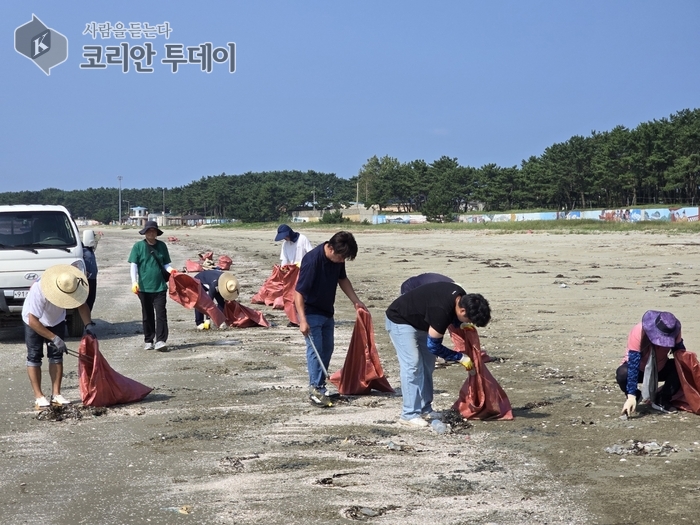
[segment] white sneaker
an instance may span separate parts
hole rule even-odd
[[[65,397],[60,394],[51,397],[51,405],[56,406],[62,406],[71,404],[71,401],[67,400]]]
[[[144,345],[144,350],[153,350],[154,348],[154,344],[151,342],[146,342]]]
[[[35,410],[42,410],[49,407],[50,405],[49,401],[47,400],[45,396],[43,396],[39,398],[36,398],[35,403]]]
[[[410,419],[399,418],[399,423],[406,426],[417,428],[426,428],[430,424],[421,417],[415,417]]]
[[[158,341],[155,344],[155,350],[161,352],[166,352],[168,351],[166,342]]]

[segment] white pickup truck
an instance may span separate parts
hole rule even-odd
[[[30,287],[43,273],[47,268],[57,264],[70,264],[85,272],[85,265],[83,259],[83,247],[77,226],[65,207],[48,205],[1,205],[0,210],[0,316],[13,316],[20,320],[22,307]],[[69,337],[81,337],[84,325],[77,310],[68,310],[67,315],[67,328]]]

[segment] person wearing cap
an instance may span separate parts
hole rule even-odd
[[[89,286],[89,294],[86,303],[91,311],[92,311],[96,298],[97,280],[98,268],[95,255],[96,241],[94,230],[85,230],[83,233],[83,259],[85,264],[87,277]]]
[[[443,346],[443,338],[450,325],[461,327],[464,323],[482,327],[489,323],[491,316],[489,302],[480,294],[468,293],[459,285],[453,282],[439,281],[424,284],[405,292],[392,302],[386,311],[385,326],[397,354],[399,363],[403,404],[399,423],[415,427],[429,427],[425,418],[434,419],[440,418],[432,409],[433,394],[433,374],[437,357],[460,363],[469,371],[473,371],[473,361],[466,355]]]
[[[640,400],[649,401],[654,408],[658,407],[667,411],[671,408],[671,399],[681,386],[674,360],[668,359],[668,354],[677,350],[685,350],[681,330],[681,323],[671,312],[648,310],[643,316],[641,321],[632,328],[628,336],[627,351],[623,360],[616,372],[616,380],[621,389],[627,396],[621,413],[631,416]],[[665,381],[663,386],[657,394],[657,380]],[[638,387],[640,375],[643,381],[642,391]]]
[[[94,335],[91,330],[94,326],[86,301],[89,293],[89,287],[85,274],[73,266],[64,264],[49,267],[36,283],[32,285],[23,305],[22,316],[25,326],[25,341],[27,348],[27,359],[26,363],[28,375],[35,398],[35,409],[40,410],[47,408],[51,405],[58,406],[71,404],[61,393],[61,387],[63,372],[63,355],[67,350],[64,340],[66,329],[66,310],[77,308],[85,326],[85,332]],[[44,396],[41,385],[42,379],[41,368],[44,355],[43,349],[46,343],[47,357],[49,361],[49,370],[52,386],[50,401]]]
[[[294,232],[288,225],[283,224],[278,227],[275,242],[284,241],[281,248],[280,260],[282,266],[292,264],[300,265],[304,256],[313,249],[313,247],[306,236],[298,232]]]
[[[341,289],[354,305],[355,309],[367,309],[357,296],[345,270],[345,261],[354,259],[359,251],[353,234],[345,231],[340,231],[333,235],[330,240],[311,250],[302,260],[294,295],[294,301],[299,322],[299,329],[306,339],[306,354],[309,379],[309,400],[314,406],[325,407],[333,406],[325,388],[326,374],[334,349],[334,305],[337,287]],[[316,352],[320,355],[320,364]]]
[[[225,301],[234,301],[238,298],[239,292],[239,286],[237,278],[231,272],[218,269],[213,269],[200,272],[194,276],[199,282],[210,298],[215,301],[218,307],[222,312],[224,311]],[[205,319],[205,314],[195,309],[195,323],[198,330],[208,330],[211,325],[209,319]]]
[[[155,349],[162,352],[167,351],[168,325],[166,305],[168,285],[167,276],[177,271],[172,267],[167,245],[156,238],[163,234],[156,222],[151,220],[146,222],[143,228],[139,232],[145,239],[134,244],[129,256],[130,270],[132,285],[132,292],[138,295],[142,309],[142,318],[144,337],[144,349],[148,350]]]

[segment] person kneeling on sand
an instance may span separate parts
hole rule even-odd
[[[432,282],[418,287],[399,296],[386,310],[386,328],[399,359],[403,405],[400,423],[416,427],[428,427],[428,422],[423,418],[434,419],[439,417],[433,410],[433,375],[436,357],[458,362],[471,372],[474,364],[469,357],[446,347],[442,344],[444,335],[451,323],[458,327],[465,323],[481,327],[486,326],[491,318],[490,305],[481,294],[469,294],[458,284],[450,282]]]
[[[60,406],[71,403],[61,393],[61,385],[63,373],[63,355],[67,350],[64,340],[66,329],[66,309],[77,308],[85,326],[85,332],[94,335],[91,331],[94,325],[91,319],[90,310],[86,303],[89,292],[89,286],[85,274],[74,266],[62,264],[49,267],[37,282],[32,285],[23,305],[22,318],[25,324],[25,340],[27,348],[27,370],[31,386],[35,396],[35,409],[40,410],[47,408],[51,405]],[[41,388],[41,369],[44,345],[46,343],[52,389],[50,401],[46,399]]]
[[[681,332],[681,323],[672,313],[650,310],[643,315],[642,320],[632,328],[628,336],[627,351],[622,363],[616,371],[616,381],[627,397],[621,413],[630,416],[635,412],[638,403],[642,400],[650,402],[653,408],[659,408],[665,411],[672,410],[671,400],[681,387],[680,381],[674,360],[668,358],[669,351],[685,350]],[[665,381],[657,396],[657,386],[658,380]],[[642,391],[638,387],[640,371],[643,379]]]

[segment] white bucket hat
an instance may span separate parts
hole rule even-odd
[[[41,277],[40,281],[41,290],[48,301],[59,308],[70,309],[76,308],[85,303],[89,293],[89,286],[85,274],[77,268],[71,265],[61,264],[50,267],[46,270]]]

